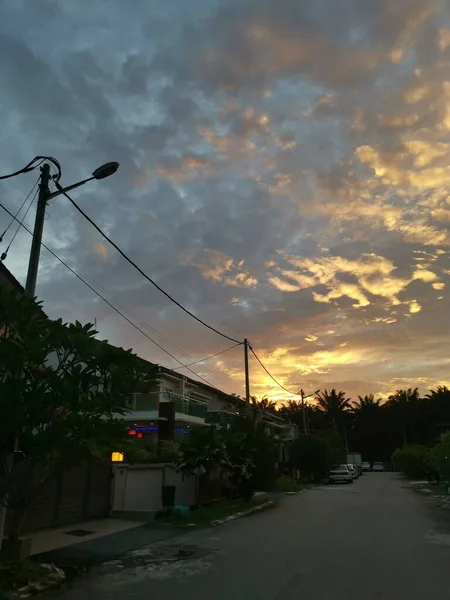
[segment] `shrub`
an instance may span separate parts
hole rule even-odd
[[[170,463],[175,462],[179,459],[180,451],[180,447],[179,443],[171,440],[160,440],[158,446],[158,453],[157,457],[159,461],[164,462],[168,462]]]
[[[305,479],[319,480],[326,476],[331,465],[337,463],[343,462],[345,458],[345,451],[340,436],[333,434],[319,434],[317,435],[301,435],[291,444],[291,456],[292,464],[300,470],[301,477]]]
[[[450,481],[450,432],[441,435],[440,440],[430,452],[430,462],[435,471],[439,474],[440,478],[446,481]]]
[[[281,492],[295,492],[300,491],[301,487],[296,480],[286,475],[282,475],[276,479],[274,486],[274,491]]]
[[[428,477],[430,470],[430,459],[431,457],[429,449],[420,445],[407,445],[402,448],[395,450],[392,456],[392,462],[395,469],[400,471],[408,478],[419,478]]]

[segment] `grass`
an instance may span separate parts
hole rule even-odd
[[[199,508],[192,511],[187,519],[175,518],[170,517],[162,520],[162,522],[169,523],[179,527],[208,527],[215,519],[222,519],[233,514],[264,504],[268,499],[256,498],[248,502],[241,500],[223,500],[213,503],[208,506]]]

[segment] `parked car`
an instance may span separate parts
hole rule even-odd
[[[373,465],[372,470],[375,471],[381,472],[385,470],[384,465],[382,462],[374,462]]]
[[[329,473],[329,483],[337,483],[342,482],[350,484],[353,482],[354,478],[352,472],[351,474],[348,467],[345,463],[341,465],[334,465],[330,468]]]
[[[347,464],[347,466],[349,470],[353,477],[353,479],[357,479],[359,477],[359,473],[357,467],[353,464]]]
[[[369,471],[371,470],[371,466],[369,462],[365,461],[362,464],[362,470],[365,471]]]

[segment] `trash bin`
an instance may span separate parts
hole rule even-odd
[[[162,486],[162,503],[164,507],[168,509],[174,506],[175,504],[175,500],[176,486],[172,485],[165,485],[167,486]]]

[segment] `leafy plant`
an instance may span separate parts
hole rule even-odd
[[[129,397],[143,381],[148,381],[153,375],[147,364],[131,352],[111,346],[105,341],[97,341],[93,325],[71,324],[49,320],[35,301],[19,294],[2,292],[0,296],[0,429],[0,464],[3,475],[0,479],[0,499],[8,496],[8,504],[16,510],[12,537],[18,537],[28,505],[39,488],[62,468],[66,469],[95,457],[102,457],[115,440],[125,438],[123,417]],[[11,471],[8,467],[8,448],[5,442],[15,438],[18,448],[26,458],[19,470]]]
[[[439,441],[430,452],[430,462],[432,466],[437,472],[442,480],[450,481],[450,431],[441,435]]]
[[[206,475],[208,479],[217,478],[228,472],[230,466],[229,457],[219,429],[213,426],[210,427],[194,429],[184,438],[180,444],[180,456],[176,466],[176,470],[185,476]]]
[[[283,492],[298,492],[301,488],[300,484],[293,478],[286,475],[282,475],[276,479],[274,486],[274,491]]]
[[[343,462],[345,458],[345,450],[341,437],[333,434],[318,434],[314,435],[303,435],[298,437],[291,445],[291,459],[294,466],[299,469],[302,479],[311,480],[319,480],[326,476],[331,465],[337,463]]]
[[[171,440],[160,440],[158,446],[158,450],[157,455],[158,461],[171,463],[175,462],[179,459],[180,453],[180,445],[178,442]]]
[[[396,470],[400,470],[408,478],[422,478],[428,476],[430,469],[430,459],[431,457],[429,449],[420,445],[411,445],[413,444],[396,449],[392,455],[392,462]]]

